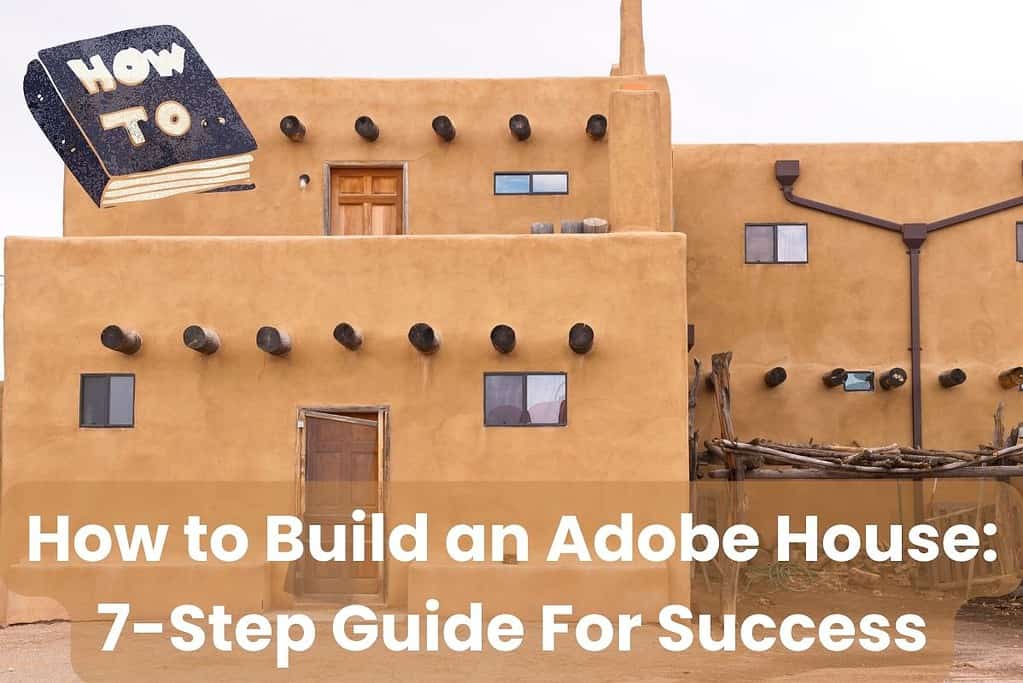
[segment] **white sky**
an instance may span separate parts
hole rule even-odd
[[[647,70],[668,75],[673,98],[675,142],[1007,140],[1020,138],[1023,90],[1017,86],[1022,55],[1023,1],[1007,0],[645,0]],[[60,161],[30,116],[20,90],[25,67],[40,48],[137,26],[171,22],[187,33],[217,76],[489,77],[606,75],[618,55],[618,0],[291,0],[287,1],[181,0],[172,3],[137,0],[4,0],[0,9],[0,129],[5,135],[0,161],[0,235],[60,235]]]

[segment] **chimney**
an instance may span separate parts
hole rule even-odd
[[[622,0],[621,7],[620,34],[620,60],[613,74],[619,76],[634,76],[646,74],[642,8],[642,0]]]

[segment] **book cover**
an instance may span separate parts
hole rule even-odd
[[[257,144],[244,121],[188,38],[177,28],[165,25],[133,29],[40,50],[37,59],[29,63],[24,82],[24,94],[32,115],[76,179],[98,206],[114,206],[128,202],[151,200],[183,193],[251,189],[250,167]]]

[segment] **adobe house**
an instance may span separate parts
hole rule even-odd
[[[72,508],[96,481],[112,486],[140,481],[151,498],[175,482],[221,482],[233,491],[217,497],[227,505],[266,484],[291,501],[307,519],[341,524],[357,505],[366,512],[411,510],[426,493],[402,493],[420,484],[471,482],[482,488],[512,482],[673,482],[683,485],[673,507],[687,508],[686,237],[672,230],[670,104],[666,79],[644,73],[639,2],[626,2],[622,63],[610,77],[493,80],[226,79],[222,83],[259,142],[254,191],[193,195],[101,211],[91,205],[72,178],[65,183],[64,236],[59,239],[12,238],[7,242],[6,385],[3,418],[5,521],[20,513],[18,487],[56,484]],[[247,610],[289,605],[289,593],[312,600],[352,598],[398,606],[426,590],[443,600],[494,568],[466,577],[447,567],[372,566],[350,573],[248,565],[236,568],[220,598]],[[150,569],[108,563],[81,569],[82,608],[32,598],[31,586],[68,584],[71,570],[30,565],[15,544],[6,622],[95,614],[91,585],[127,585]],[[636,583],[635,575],[613,572],[587,589],[598,602]],[[581,584],[569,566],[552,579],[541,571],[516,590],[529,597],[538,585]],[[215,567],[181,570],[162,585],[216,584]],[[649,609],[670,599],[666,566],[652,575]],[[362,482],[339,501],[311,490],[331,480]],[[569,234],[529,234],[532,223],[554,223]],[[153,615],[167,612],[160,592],[144,596]],[[671,594],[684,600],[689,580],[675,577]],[[532,568],[496,567],[522,576]]]
[[[386,508],[384,491],[423,483],[688,482],[687,407],[689,360],[730,349],[737,432],[781,440],[974,446],[990,439],[989,415],[1000,400],[1014,419],[1023,419],[1023,396],[1010,370],[1023,364],[1014,294],[1023,283],[1022,144],[671,145],[671,100],[665,77],[646,74],[640,0],[622,1],[621,58],[609,77],[490,80],[229,79],[221,81],[259,143],[251,192],[187,195],[99,211],[69,175],[64,186],[64,237],[57,239],[8,238],[2,487],[8,504],[18,485],[198,481],[282,484],[290,493],[317,478],[369,481],[358,502],[369,511]],[[256,566],[234,575],[232,595],[245,607],[287,604],[288,586],[296,596],[375,596],[393,606],[412,604],[430,593],[459,596],[464,586],[506,581],[515,567],[487,566],[470,575],[443,568],[384,567],[359,576],[304,573]],[[671,568],[645,568],[643,604],[688,599],[688,580]],[[6,622],[51,618],[61,609],[11,591]],[[603,608],[637,575],[587,578]],[[702,435],[716,433],[713,401],[700,395],[695,418]],[[533,586],[581,584],[569,566],[557,578],[537,572]],[[298,494],[294,503],[308,518],[338,516]],[[587,216],[607,220],[609,234],[574,234]],[[566,234],[530,234],[533,223],[562,225]],[[8,578],[32,583],[19,557]],[[695,344],[687,357],[689,324],[695,326]],[[829,388],[821,379],[843,369]]]

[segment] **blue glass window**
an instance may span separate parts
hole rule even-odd
[[[846,392],[870,392],[874,391],[875,373],[871,371],[849,371],[844,387]]]

